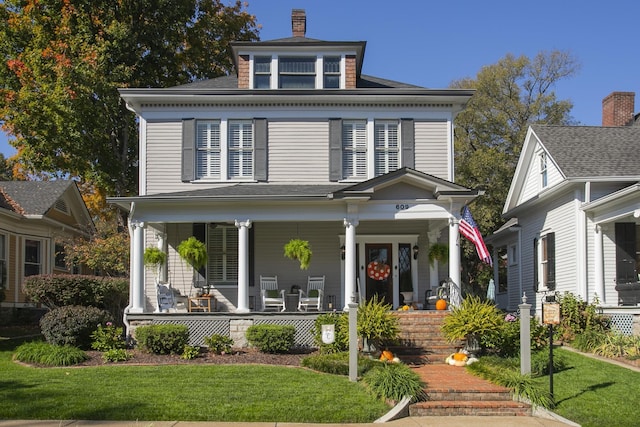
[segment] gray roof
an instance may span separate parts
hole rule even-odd
[[[49,210],[71,185],[75,185],[74,181],[62,180],[54,181],[6,181],[0,182],[0,191],[5,199],[12,207],[15,212],[25,215],[44,215]],[[3,203],[0,207],[4,207]]]
[[[640,126],[607,127],[585,126],[564,126],[532,125],[533,130],[547,151],[567,178],[640,176]]]
[[[238,80],[236,75],[229,75],[220,77],[202,80],[174,87],[170,89],[238,89]],[[422,88],[419,86],[414,85],[366,75],[361,75],[356,84],[356,88]],[[263,89],[258,91],[264,91]]]

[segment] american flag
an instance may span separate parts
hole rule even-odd
[[[462,217],[459,224],[459,230],[461,234],[475,245],[479,258],[484,262],[492,266],[492,259],[486,246],[483,239],[477,224],[474,220],[468,207],[465,205],[462,212]]]

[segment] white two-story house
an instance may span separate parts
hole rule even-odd
[[[183,295],[193,294],[191,270],[175,252],[180,242],[193,235],[207,245],[208,265],[197,274],[215,296],[218,311],[245,313],[258,309],[259,276],[277,276],[281,289],[305,285],[308,276],[325,276],[325,308],[345,308],[355,295],[367,299],[376,295],[396,307],[400,302],[400,281],[405,279],[413,289],[413,301],[423,302],[425,291],[448,277],[454,284],[460,284],[460,250],[450,250],[449,263],[430,265],[427,255],[430,245],[437,241],[456,248],[459,242],[458,222],[461,207],[475,198],[479,192],[454,184],[453,121],[473,94],[473,90],[429,89],[362,74],[366,41],[324,41],[306,37],[306,16],[304,10],[292,10],[292,37],[267,41],[231,43],[237,74],[169,88],[129,88],[119,91],[131,111],[138,116],[140,153],[139,196],[109,199],[129,212],[132,241],[131,299],[128,313],[149,313],[155,309],[154,271],[146,271],[141,257],[146,246],[159,245],[169,256],[161,278]],[[284,244],[295,238],[309,241],[313,254],[309,270],[301,270],[298,264],[282,256]],[[379,281],[367,275],[367,265],[375,260],[390,266],[390,274]]]
[[[497,301],[502,308],[516,310],[524,293],[540,313],[542,299],[557,292],[570,292],[585,301],[596,302],[602,311],[611,315],[626,332],[631,332],[633,316],[640,314],[640,186],[640,125],[634,111],[634,93],[614,92],[603,100],[603,126],[556,126],[534,125],[529,128],[503,211],[508,223],[486,240],[494,246],[495,276],[498,286]]]

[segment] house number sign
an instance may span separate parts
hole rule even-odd
[[[408,204],[396,204],[395,207],[397,211],[399,211],[406,210],[410,208],[410,205]]]

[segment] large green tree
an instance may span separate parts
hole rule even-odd
[[[529,124],[537,123],[564,125],[573,123],[570,114],[573,105],[570,100],[559,100],[553,90],[562,79],[572,77],[579,69],[579,62],[569,52],[551,51],[539,53],[534,57],[506,55],[495,64],[483,67],[474,79],[468,78],[455,81],[449,86],[453,88],[476,89],[475,93],[464,111],[457,116],[455,122],[455,170],[456,182],[471,188],[484,188],[485,194],[474,202],[471,207],[474,218],[485,236],[503,224],[501,214]],[[490,276],[490,271],[484,271],[484,275],[477,275],[481,269],[473,246],[465,244],[467,283],[475,281],[486,283]]]
[[[258,35],[255,17],[247,12],[239,0],[227,6],[219,0],[7,0],[0,3],[0,116],[4,129],[14,137],[12,144],[19,148],[19,160],[28,171],[74,175],[100,188],[104,193],[121,196],[136,193],[137,180],[138,143],[135,118],[118,96],[117,89],[125,87],[167,87],[232,73],[233,65],[229,43],[234,40],[257,40]]]

